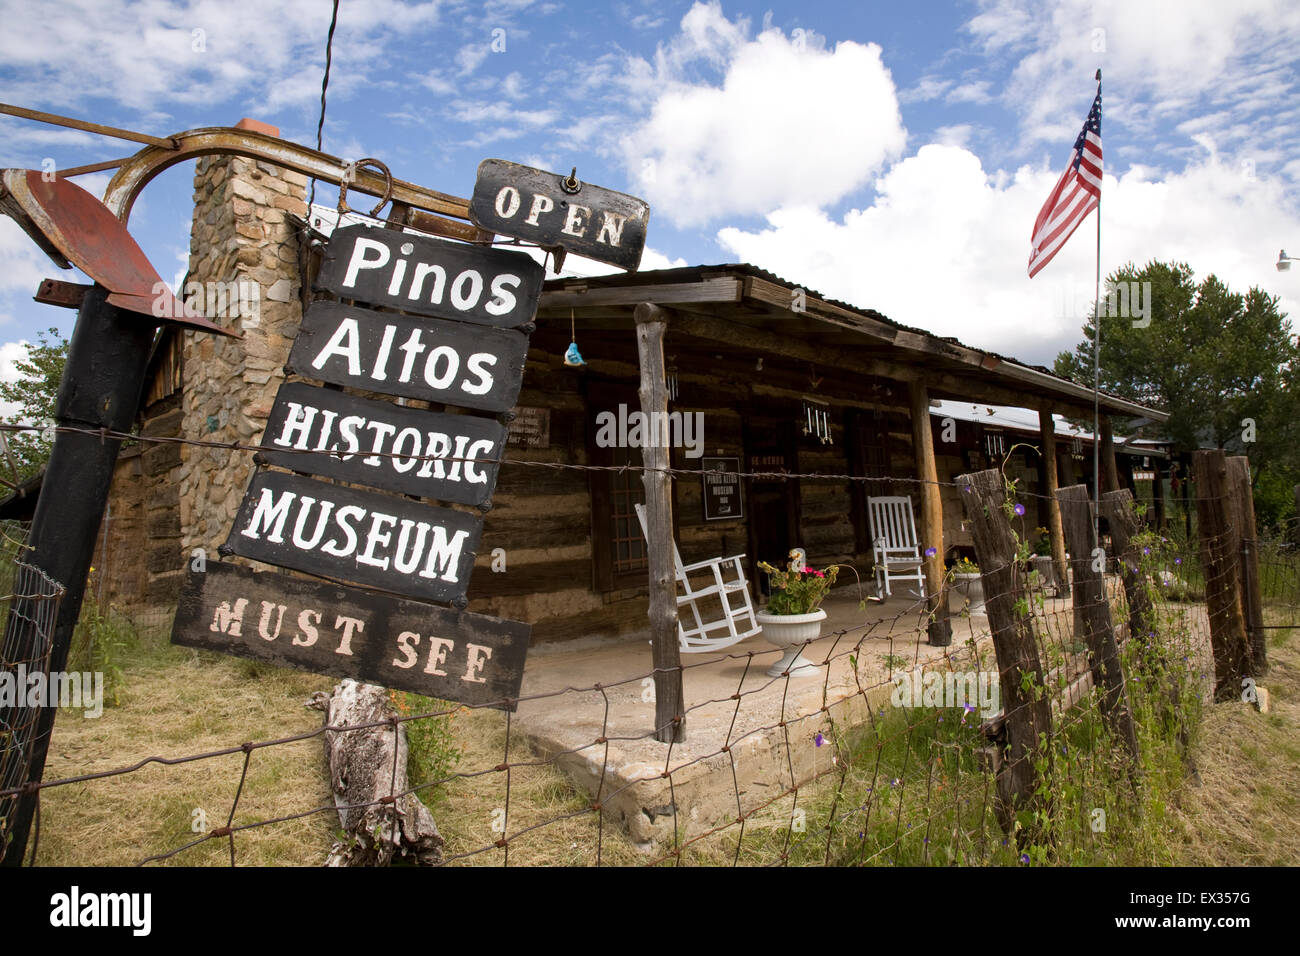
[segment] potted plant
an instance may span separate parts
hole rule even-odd
[[[800,654],[801,650],[820,636],[821,622],[827,617],[820,604],[835,581],[838,571],[838,565],[819,570],[804,565],[801,552],[793,551],[786,570],[781,570],[765,562],[758,562],[758,567],[768,575],[772,591],[767,604],[756,616],[766,639],[785,651],[784,656],[767,671],[769,676],[781,676],[788,672],[792,676],[812,676],[818,674],[818,668]]]
[[[950,572],[953,578],[954,589],[964,600],[963,604],[973,612],[983,609],[984,599],[981,576],[978,566],[968,558],[962,557],[951,565]]]
[[[1040,536],[1034,546],[1030,561],[1031,568],[1038,572],[1038,579],[1039,586],[1044,587],[1058,588],[1053,560],[1051,554],[1051,544],[1048,529],[1040,527],[1036,529]]]

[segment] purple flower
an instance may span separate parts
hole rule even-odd
[[[926,557],[934,557],[937,553],[937,549],[933,547],[928,547],[924,553]]]
[[[1150,548],[1148,547],[1144,547],[1143,550],[1143,554],[1145,555],[1149,555],[1150,553]]]
[[[1181,558],[1179,557],[1180,558],[1175,558],[1175,564],[1177,565],[1181,565]]]
[[[1014,512],[1019,516],[1024,516],[1026,509],[1022,503],[1017,503],[1014,507]]]
[[[1030,862],[1030,858],[1027,853],[1020,856],[1020,862],[1025,865],[1028,865]]]
[[[815,735],[814,741],[816,746],[819,747],[823,745],[824,741],[824,736],[820,732]]]

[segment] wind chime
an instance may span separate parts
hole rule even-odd
[[[803,398],[803,432],[805,436],[816,438],[821,444],[833,444],[829,416],[829,404],[812,399]]]

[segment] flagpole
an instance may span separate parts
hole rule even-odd
[[[1101,334],[1101,317],[1099,307],[1100,279],[1101,221],[1101,198],[1099,193],[1096,211],[1096,244],[1094,310],[1094,467],[1094,489],[1093,538],[1094,548],[1100,547],[1099,525],[1100,503],[1100,447],[1101,443],[1099,425],[1099,350]],[[1098,92],[1100,94],[1101,70],[1098,69],[1095,77],[1098,84]]]

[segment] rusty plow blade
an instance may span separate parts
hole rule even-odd
[[[145,315],[156,321],[172,322],[200,331],[238,337],[239,333],[221,327],[201,315],[196,309],[175,297],[125,227],[100,200],[74,183],[59,178],[48,182],[40,171],[11,168],[0,171],[0,212],[10,215],[60,268],[76,267],[109,291],[108,302],[120,308]]]

